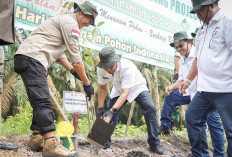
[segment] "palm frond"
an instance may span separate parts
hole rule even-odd
[[[5,117],[7,116],[7,114],[10,110],[12,102],[14,98],[14,86],[15,78],[15,74],[14,74],[10,76],[4,85],[3,92],[1,97],[1,101],[2,105],[1,103],[2,116]]]
[[[20,107],[25,107],[26,102],[28,101],[28,97],[26,92],[24,84],[20,76],[21,75],[16,74],[15,76],[14,87],[14,94],[17,100],[17,105],[18,103]]]
[[[59,92],[56,88],[54,84],[50,75],[49,74],[47,78],[48,84],[48,85],[55,98],[61,107],[62,105],[63,107],[62,103],[63,105],[63,101],[61,96]]]
[[[162,80],[163,84],[165,87],[170,85],[170,82],[165,76],[161,75],[158,77]]]
[[[153,80],[152,72],[147,68],[142,68],[142,73],[147,82],[148,87],[151,93],[152,86],[152,82]]]
[[[79,92],[84,92],[83,86],[81,81],[77,80],[76,81],[76,89],[75,90]]]

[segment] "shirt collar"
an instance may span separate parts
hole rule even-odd
[[[116,68],[115,72],[119,71],[121,67],[120,66],[120,59],[117,63],[117,70]]]
[[[221,9],[219,10],[218,11],[213,17],[210,21],[209,24],[210,24],[214,21],[218,21],[222,18],[220,17],[223,17],[223,13],[222,13]]]
[[[194,58],[195,48],[192,44],[192,46],[190,52],[188,56],[188,58],[185,58],[185,56],[182,56],[181,63],[182,64],[184,64],[186,59],[191,58]]]

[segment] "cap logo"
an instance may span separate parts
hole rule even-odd
[[[93,12],[93,15],[96,15],[96,12]]]
[[[101,62],[105,61],[104,60],[104,58],[101,58]]]

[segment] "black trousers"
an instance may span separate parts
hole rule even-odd
[[[28,96],[31,106],[33,109],[33,116],[32,123],[30,129],[33,130],[39,130],[42,135],[48,132],[50,132],[56,130],[55,123],[54,125],[54,120],[53,109],[50,96],[47,80],[47,74],[46,70],[42,64],[38,61],[30,57],[29,57],[22,55],[16,55],[14,59],[15,66],[15,70],[21,77],[24,83]]]

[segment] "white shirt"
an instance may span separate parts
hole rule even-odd
[[[142,92],[144,91],[148,91],[145,78],[142,75],[135,65],[130,61],[126,59],[122,58],[121,59],[121,60],[117,62],[117,68],[114,74],[110,74],[106,71],[105,70],[98,67],[97,66],[98,79],[98,83],[102,85],[106,84],[109,80],[110,81],[113,83],[113,86],[110,97],[113,98],[121,95],[121,90],[124,89],[129,89],[130,87],[130,92],[127,99],[130,103]]]
[[[185,80],[192,66],[192,64],[195,58],[194,53],[195,55],[195,48],[196,47],[192,46],[191,50],[188,56],[188,58],[182,57],[181,58],[180,63],[179,76],[178,80]],[[185,96],[190,96],[191,98],[192,99],[196,93],[196,76],[193,81],[191,83],[189,87],[189,88],[186,89],[186,94],[182,94]]]
[[[220,10],[219,10],[210,21],[208,26],[204,24],[203,28],[198,31],[196,38],[196,47],[195,56],[197,56],[198,74],[197,87],[197,91],[216,92],[232,92],[232,32],[231,34],[232,28],[232,19],[222,14]]]

